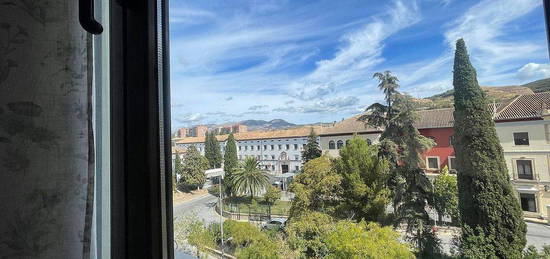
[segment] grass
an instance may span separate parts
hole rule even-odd
[[[231,212],[237,212],[241,213],[246,214],[250,212],[255,213],[268,213],[269,206],[264,202],[262,198],[254,198],[254,202],[248,197],[231,197],[224,200],[224,210]],[[288,215],[291,204],[291,201],[283,201],[279,200],[274,203],[271,207],[271,214],[282,215]]]

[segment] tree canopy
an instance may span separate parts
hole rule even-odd
[[[454,145],[458,174],[459,206],[463,229],[460,249],[464,255],[471,254],[474,249],[479,257],[519,258],[526,243],[526,227],[522,217],[522,212],[511,184],[502,149],[496,131],[492,113],[485,94],[478,85],[475,68],[471,65],[464,40],[459,39],[456,44],[453,79],[455,108],[454,113]]]
[[[303,163],[306,163],[311,160],[319,157],[323,154],[319,146],[319,144],[317,140],[318,136],[316,135],[314,130],[312,128],[308,137],[307,144],[306,144],[304,149],[302,152],[302,159]]]
[[[269,183],[268,180],[269,179],[267,174],[259,169],[259,163],[256,158],[252,157],[247,157],[240,168],[235,172],[233,174],[232,181],[232,185],[236,192],[244,194],[249,194],[252,199],[255,195],[259,195],[261,191],[265,189]]]
[[[208,168],[208,160],[203,156],[199,152],[194,146],[190,146],[186,151],[183,161],[181,182],[189,186],[198,187],[196,188],[202,187],[206,180],[205,172]]]
[[[205,144],[205,156],[207,159],[209,164],[209,168],[211,169],[216,168],[220,168],[222,163],[222,157],[219,143],[214,133],[214,132],[209,133],[209,132],[206,133]]]

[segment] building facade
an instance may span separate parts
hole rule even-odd
[[[539,94],[522,95],[499,105],[493,105],[496,129],[503,151],[511,181],[526,217],[548,218],[550,203],[550,93],[537,93]],[[382,129],[368,127],[356,116],[327,126],[304,127],[287,130],[239,132],[234,134],[237,145],[238,159],[243,160],[249,156],[255,157],[260,161],[261,169],[275,175],[290,172],[298,172],[302,167],[302,159],[301,155],[311,129],[319,136],[317,140],[323,153],[336,158],[341,150],[354,135],[364,138],[368,143],[378,143]],[[433,139],[436,144],[433,148],[422,154],[424,169],[430,177],[434,177],[446,166],[451,173],[455,173],[455,155],[453,147],[453,108],[439,109],[418,111],[419,118],[415,126],[423,136]],[[184,149],[193,145],[204,155],[204,136],[179,139],[174,144]],[[222,151],[225,149],[227,135],[217,135]]]

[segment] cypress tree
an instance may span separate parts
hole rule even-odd
[[[218,168],[221,167],[222,159],[219,142],[218,141],[215,136],[213,132],[209,133],[206,133],[205,140],[205,156],[208,160],[209,166],[210,169],[214,168]]]
[[[304,164],[311,160],[312,160],[321,156],[322,152],[317,141],[317,136],[314,131],[312,127],[309,135],[307,143],[303,151],[302,152],[302,159]]]
[[[487,258],[521,258],[521,253],[526,243],[526,226],[522,218],[522,212],[510,182],[502,150],[496,133],[494,120],[485,94],[479,86],[476,76],[476,72],[470,62],[464,41],[460,38],[456,44],[453,81],[454,91],[454,119],[455,149],[458,173],[459,207],[462,223],[462,233],[460,250],[464,257]]]
[[[226,174],[226,178],[230,178],[230,175],[237,169],[238,165],[237,147],[236,144],[235,139],[233,134],[231,133],[228,137],[225,149],[224,160],[224,170]]]

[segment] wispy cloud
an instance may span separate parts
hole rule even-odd
[[[526,81],[531,80],[535,80],[539,79],[548,78],[550,77],[550,64],[545,64],[529,63],[521,67],[518,71],[518,77],[522,80]]]

